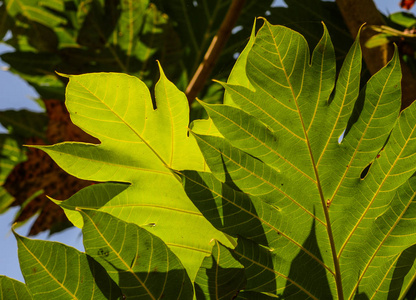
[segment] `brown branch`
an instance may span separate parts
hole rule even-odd
[[[186,89],[186,94],[189,104],[191,104],[204,86],[212,71],[227,41],[244,6],[245,0],[233,0],[221,25],[216,35],[213,39],[204,57],[203,62],[199,66]]]
[[[372,0],[335,0],[343,16],[345,22],[350,31],[351,35],[355,38],[361,25],[365,23],[368,25],[386,25],[380,13]],[[364,47],[364,44],[368,39],[376,33],[368,29],[362,31],[360,43],[361,41],[363,57],[366,63],[367,67],[371,74],[374,74],[384,66],[392,56],[394,49],[392,45],[387,44],[379,47],[371,48]],[[408,66],[403,62],[401,63],[402,71],[402,109],[410,105],[416,99],[416,80],[413,76]]]

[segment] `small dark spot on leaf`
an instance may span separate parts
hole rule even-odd
[[[106,249],[101,248],[99,249],[97,254],[100,256],[105,256],[105,257],[109,256],[109,251]]]

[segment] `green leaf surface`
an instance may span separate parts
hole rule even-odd
[[[301,1],[293,0],[284,0],[286,7],[275,7],[270,10],[270,15],[267,19],[273,24],[286,26],[302,34],[306,39],[310,47],[315,47],[319,42],[321,38],[322,21],[327,26],[335,49],[336,55],[337,67],[340,67],[348,52],[349,47],[353,44],[354,41],[345,23],[336,3],[332,1],[312,0],[305,0]]]
[[[15,199],[14,198],[3,186],[0,186],[0,214],[6,212]]]
[[[8,193],[8,191],[2,186],[13,169],[16,165],[26,160],[25,150],[22,149],[20,140],[8,134],[0,134],[0,214],[6,211],[14,200],[14,197]]]
[[[7,177],[13,169],[17,164],[26,160],[25,153],[21,146],[20,142],[13,137],[7,134],[0,134],[0,186],[4,183]]]
[[[61,10],[63,6],[63,0],[57,1],[48,1],[26,0],[5,0],[6,8],[10,16],[14,17],[19,14],[25,17],[31,21],[37,22],[46,26],[56,26],[60,24],[65,24],[66,20],[58,15],[54,14],[46,8],[58,8]],[[55,2],[55,5],[51,4],[50,2]]]
[[[28,288],[34,299],[119,299],[121,295],[120,289],[111,279],[102,266],[89,256],[63,244],[55,242],[37,240],[33,240],[20,236],[14,232],[18,245],[18,253],[21,270]]]
[[[4,111],[0,111],[0,122],[4,127],[8,129],[10,134],[15,137],[25,138],[36,137],[43,139],[46,139],[46,127],[48,123],[48,119],[45,113],[38,113],[30,111],[24,110],[17,111],[13,110],[8,110]]]
[[[162,239],[179,258],[187,270],[190,278],[193,280],[203,259],[211,251],[210,240],[216,238],[228,247],[232,245],[224,234],[214,229],[187,197],[176,174],[171,169],[189,169],[205,170],[205,163],[193,137],[188,135],[189,109],[185,95],[177,90],[166,78],[162,72],[155,91],[157,109],[154,109],[148,88],[137,78],[121,74],[92,74],[76,76],[69,76],[70,80],[67,90],[67,106],[73,122],[78,126],[101,141],[100,145],[80,143],[65,143],[39,148],[45,151],[67,172],[82,179],[97,181],[108,181],[130,183],[127,189],[121,185],[119,191],[112,194],[107,193],[107,186],[94,185],[85,192],[78,193],[63,207],[73,211],[67,215],[79,226],[79,219],[74,216],[76,207],[90,207],[96,205],[102,210],[122,220],[146,227],[152,233]]]
[[[203,104],[221,135],[194,134],[212,174],[192,171],[182,172],[185,191],[208,220],[218,229],[238,238],[235,253],[244,266],[247,279],[246,291],[279,295],[286,299],[321,299],[365,297],[372,298],[388,293],[390,298],[401,298],[408,289],[415,275],[411,250],[416,243],[414,231],[414,211],[416,157],[415,157],[416,105],[411,106],[400,114],[400,63],[396,52],[389,64],[372,77],[360,92],[361,50],[357,41],[352,46],[341,68],[335,85],[335,54],[326,28],[310,59],[308,45],[301,35],[287,28],[270,25],[267,20],[250,42],[237,66],[247,73],[239,77],[236,72],[228,83],[223,83],[232,106]]]
[[[242,293],[241,291],[235,299],[238,300],[248,300],[252,299],[261,300],[268,300],[279,299],[279,297],[271,294],[264,293],[260,293],[247,291],[243,291]]]
[[[230,249],[215,241],[212,251],[212,255],[205,258],[195,280],[195,294],[198,299],[233,299],[244,286],[245,280],[244,267],[234,256]]]
[[[8,277],[1,275],[0,276],[0,299],[3,300],[25,300],[32,299],[32,297],[29,291],[25,285],[24,283],[18,281]]]
[[[83,228],[84,244],[87,253],[99,262],[106,270],[121,289],[123,294],[128,298],[137,298],[156,299],[166,298],[173,299],[193,299],[193,288],[190,280],[180,261],[166,245],[163,241],[146,230],[134,224],[122,221],[106,213],[86,210],[82,214],[85,224]]]
[[[402,26],[406,28],[410,28],[415,25],[416,25],[416,19],[414,15],[409,13],[403,12],[398,12],[390,15],[389,18],[391,21]]]

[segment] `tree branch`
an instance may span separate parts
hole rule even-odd
[[[191,104],[202,89],[203,88],[213,69],[226,43],[237,20],[240,15],[245,2],[245,0],[233,0],[221,25],[216,35],[213,39],[204,57],[203,62],[199,66],[186,89],[186,94],[189,104]]]

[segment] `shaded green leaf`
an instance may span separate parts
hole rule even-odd
[[[193,288],[190,280],[180,261],[162,241],[148,231],[134,224],[122,221],[106,213],[85,210],[82,214],[85,224],[83,228],[84,244],[87,253],[99,262],[105,268],[112,278],[120,287],[124,295],[128,298],[136,298],[134,297],[153,299],[169,298],[174,299],[193,299]]]
[[[32,297],[29,291],[25,285],[24,283],[18,281],[8,277],[1,275],[0,276],[0,299],[9,300],[23,300],[32,299]]]
[[[35,299],[119,299],[121,295],[119,288],[111,279],[101,265],[87,255],[60,243],[28,239],[19,235],[14,232],[18,245],[18,253],[21,269],[28,288]]]
[[[37,137],[44,139],[46,139],[45,133],[48,120],[45,113],[38,113],[30,111],[24,110],[17,111],[11,110],[5,111],[0,111],[0,122],[3,126],[9,130],[9,133],[16,137],[24,138]]]
[[[9,135],[5,134],[0,134],[0,185],[3,184],[9,174],[13,170],[14,166],[26,159],[25,152],[22,148],[19,141]]]
[[[52,1],[43,1],[31,0],[5,0],[6,8],[11,17],[15,17],[20,14],[30,20],[44,25],[53,27],[62,24],[66,23],[65,19],[49,11],[46,7],[62,9],[63,1],[59,1],[60,3],[51,4]]]
[[[197,299],[233,299],[244,286],[245,282],[244,268],[234,256],[231,250],[221,244],[216,240],[212,250],[212,255],[205,258],[197,274],[195,281],[195,292]]]

